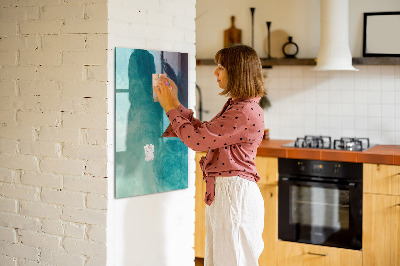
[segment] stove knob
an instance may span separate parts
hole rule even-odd
[[[304,171],[305,169],[305,164],[304,166],[303,162],[299,161],[298,163],[299,169],[300,171]]]
[[[334,174],[338,174],[340,170],[341,165],[339,164],[337,165],[335,165],[334,169],[333,173],[334,171]]]

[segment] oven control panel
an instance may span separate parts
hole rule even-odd
[[[279,158],[278,163],[278,168],[279,174],[294,175],[294,176],[298,175],[335,178],[347,178],[362,179],[362,164],[360,163],[339,162],[335,161],[307,160],[299,159],[291,159]]]

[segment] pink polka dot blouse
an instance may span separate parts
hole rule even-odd
[[[170,120],[170,124],[165,131],[162,137],[179,137],[185,145],[195,151],[207,151],[206,156],[201,158],[200,165],[206,185],[205,203],[209,205],[213,202],[215,194],[214,187],[215,176],[239,176],[248,180],[256,182],[260,179],[254,160],[256,156],[257,149],[262,141],[265,127],[263,110],[258,104],[260,97],[255,97],[246,99],[235,99],[229,98],[221,111],[210,121],[203,122],[193,117],[193,111],[180,105],[178,109],[173,109],[167,112],[167,116]]]

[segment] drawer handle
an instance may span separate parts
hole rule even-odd
[[[308,252],[308,254],[313,255],[324,256],[328,256],[328,254],[322,254],[318,253]]]

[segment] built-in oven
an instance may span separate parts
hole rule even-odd
[[[279,158],[278,163],[279,180],[278,207],[278,238],[282,240],[351,249],[361,250],[362,246],[362,177],[363,171],[362,164],[357,163],[326,161],[289,159]]]

